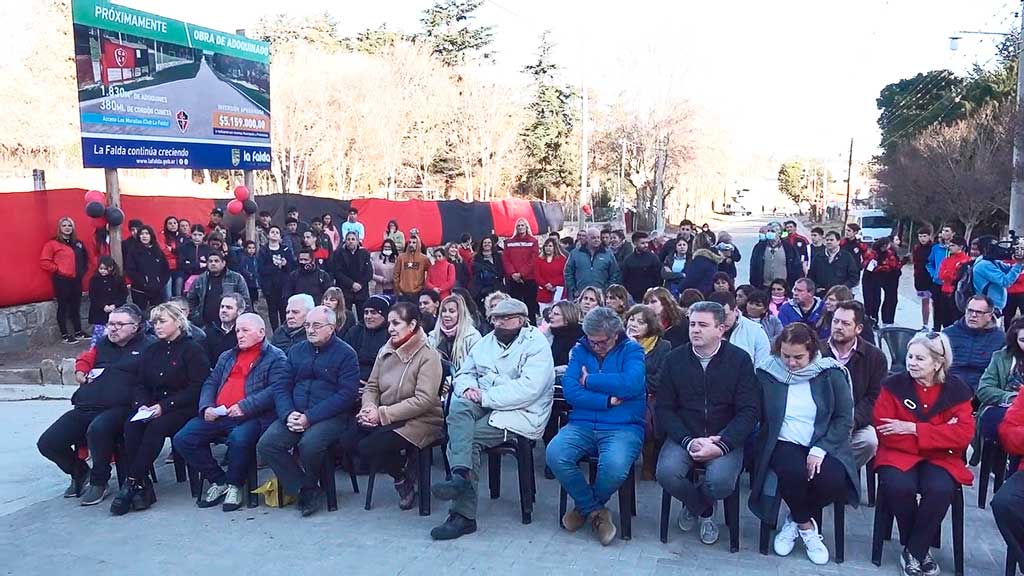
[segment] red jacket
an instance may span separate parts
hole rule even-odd
[[[442,300],[448,296],[455,285],[456,279],[456,271],[454,265],[446,259],[442,259],[435,262],[428,270],[426,280],[426,287],[438,291]]]
[[[518,235],[505,240],[502,260],[505,277],[511,279],[514,273],[521,273],[523,280],[535,280],[535,266],[539,251],[539,242],[531,235]]]
[[[1015,294],[1024,293],[1024,274],[1022,274],[1020,278],[1019,276],[1016,282],[1006,289],[1008,294]],[[1011,259],[1012,260],[1005,260],[1002,262],[1012,265],[1017,262]]]
[[[536,280],[538,286],[537,297],[537,303],[549,303],[553,301],[554,292],[547,290],[544,286],[549,283],[556,288],[560,286],[564,287],[565,283],[564,270],[566,261],[566,257],[560,254],[555,254],[550,263],[545,258],[538,256],[535,264]]]
[[[79,272],[77,265],[75,249],[70,245],[56,239],[50,239],[44,244],[40,258],[40,265],[43,270],[47,272],[54,273],[59,276],[72,279],[77,277]],[[80,247],[84,252],[84,246]],[[77,242],[81,245],[81,241]]]
[[[966,466],[963,456],[974,435],[975,425],[971,403],[973,392],[959,377],[949,375],[945,383],[938,385],[928,394],[935,400],[928,406],[921,398],[922,388],[907,372],[887,377],[882,383],[882,391],[874,407],[873,417],[876,430],[888,419],[916,422],[917,434],[878,435],[879,445],[875,458],[875,466],[892,466],[905,472],[924,460],[945,469],[958,482],[964,485],[971,485],[974,476]]]
[[[173,271],[177,271],[177,250],[178,244],[177,237],[168,242],[164,236],[158,240],[158,244],[168,263],[169,270]]]
[[[459,254],[462,259],[463,263],[466,268],[467,276],[469,278],[473,278],[473,260],[475,256],[473,250],[465,248],[460,245],[458,249]]]
[[[939,277],[942,281],[942,294],[953,294],[956,289],[957,276],[960,266],[971,259],[968,254],[961,252],[960,254],[947,256],[941,263],[939,269]]]
[[[881,254],[877,254],[873,250],[869,250],[868,255],[866,257],[868,264],[872,260],[876,260],[877,264],[873,272],[880,273],[885,273],[899,270],[902,268],[902,264],[895,251],[890,249]]]
[[[871,253],[870,248],[866,243],[859,240],[854,240],[852,241],[845,237],[840,240],[840,248],[849,252],[859,259],[862,267],[865,268],[871,259]]]
[[[1019,394],[1007,410],[1003,419],[998,428],[998,434],[1001,447],[1009,454],[1020,456],[1024,455],[1024,394]],[[1024,470],[1024,459],[1022,459],[1018,470]]]

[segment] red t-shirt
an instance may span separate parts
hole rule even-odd
[[[224,384],[218,393],[216,400],[216,405],[230,407],[245,398],[245,381],[259,357],[261,346],[255,345],[248,349],[239,351],[235,363],[232,367]]]

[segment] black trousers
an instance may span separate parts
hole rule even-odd
[[[926,461],[922,461],[914,467],[905,472],[891,466],[880,466],[877,471],[879,478],[878,489],[884,496],[886,504],[893,513],[899,526],[900,541],[918,561],[923,561],[936,534],[940,530],[944,516],[951,505],[957,482],[945,469]]]
[[[539,311],[539,307],[537,301],[537,285],[535,281],[523,279],[523,282],[517,282],[513,280],[507,280],[506,285],[507,291],[511,297],[519,300],[525,303],[527,307],[529,319],[531,324],[536,324],[536,318]]]
[[[128,422],[124,425],[125,447],[125,454],[128,466],[128,477],[139,480],[145,477],[148,469],[154,462],[162,450],[166,439],[175,435],[193,416],[193,410],[177,410],[146,421]]]
[[[880,279],[880,275],[873,272],[869,272],[865,270],[862,275],[862,284],[863,300],[866,316],[879,320],[879,311],[881,304],[881,295],[882,287]]]
[[[884,299],[881,306],[881,322],[890,325],[894,323],[898,300],[898,292],[900,276],[900,271],[895,271],[879,274],[875,274],[880,288],[884,293]]]
[[[346,452],[358,454],[360,458],[368,462],[373,469],[385,472],[398,480],[406,466],[407,458],[401,454],[404,449],[409,455],[413,454],[416,447],[396,432],[393,427],[379,427],[369,429],[354,425],[343,434],[340,440],[341,445]]]
[[[1003,309],[1003,316],[1004,330],[1008,330],[1009,326],[1018,313],[1024,313],[1024,293],[1008,293],[1006,303]]]
[[[948,327],[955,323],[957,319],[963,315],[956,306],[954,294],[944,294],[939,290],[933,303],[935,320],[939,325],[939,329]]]
[[[943,296],[941,288],[941,285],[933,284],[930,291],[932,296],[932,317],[933,331],[939,332],[942,328],[942,312],[941,308],[943,305]]]
[[[841,463],[830,455],[826,455],[822,462],[820,471],[812,480],[808,480],[806,464],[809,448],[780,440],[776,444],[771,456],[770,465],[778,477],[778,492],[790,509],[790,515],[795,523],[809,523],[818,510],[832,503],[845,500],[847,495],[847,480],[845,471]]]
[[[132,288],[131,293],[132,302],[135,304],[145,313],[152,307],[163,302],[163,295],[157,291],[152,293]]]
[[[57,307],[56,317],[59,329],[62,335],[66,336],[69,334],[67,320],[70,320],[73,333],[82,332],[81,315],[80,311],[82,296],[82,287],[81,280],[76,278],[66,278],[55,274],[52,278]]]
[[[37,448],[42,455],[53,462],[66,474],[73,475],[85,464],[77,458],[76,448],[87,444],[93,463],[89,482],[100,487],[109,481],[111,474],[111,459],[124,428],[124,424],[130,413],[130,409],[126,407],[104,409],[90,410],[74,408],[61,416],[41,435],[37,442]]]
[[[264,295],[267,304],[269,320],[271,324],[272,331],[277,329],[280,325],[285,322],[286,316],[285,312],[286,306],[286,302],[284,302],[282,292],[284,287],[274,284],[269,284],[263,288]]]
[[[1007,553],[1016,559],[1018,566],[1024,567],[1024,473],[1012,473],[996,493],[991,502],[991,508],[997,526],[1007,545]]]

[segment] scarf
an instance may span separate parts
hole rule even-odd
[[[417,331],[410,331],[406,336],[402,338],[396,343],[393,339],[391,342],[395,350],[397,350],[403,346],[403,345],[409,341],[416,335]]]
[[[643,348],[645,356],[649,354],[655,347],[659,341],[659,336],[649,336],[647,337],[641,338],[635,341]]]
[[[511,329],[499,328],[496,327],[493,332],[497,340],[504,346],[509,346],[518,336],[522,328]]]
[[[458,331],[458,324],[457,324],[449,329],[444,327],[443,322],[439,322],[438,327],[443,335],[449,338],[454,338]]]
[[[849,382],[849,376],[844,366],[831,357],[825,357],[820,354],[806,366],[795,371],[791,371],[785,366],[780,357],[773,354],[757,367],[765,371],[781,383],[788,386],[806,383],[827,369],[838,368],[847,374],[847,379]]]

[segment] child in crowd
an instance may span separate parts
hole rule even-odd
[[[91,346],[95,346],[104,335],[108,316],[115,308],[126,303],[128,295],[128,289],[119,268],[111,256],[100,257],[97,272],[90,281],[88,289],[90,301],[88,320],[93,326],[91,341]]]

